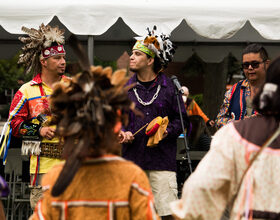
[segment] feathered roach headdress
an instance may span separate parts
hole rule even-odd
[[[23,32],[27,33],[28,37],[19,37],[20,41],[26,44],[22,49],[22,53],[19,58],[18,63],[26,65],[26,73],[29,73],[32,69],[36,73],[41,70],[40,61],[40,57],[41,55],[45,58],[58,54],[66,54],[63,46],[64,42],[64,30],[60,30],[56,25],[56,27],[52,27],[48,25],[41,24],[38,30],[32,28],[30,29],[23,26],[22,29]]]
[[[63,169],[52,190],[52,196],[58,196],[63,192],[69,184],[80,166],[84,158],[89,157],[97,157],[105,153],[112,152],[114,147],[119,147],[117,139],[117,134],[121,127],[121,122],[126,123],[128,117],[122,112],[128,112],[129,109],[134,109],[134,106],[128,98],[127,93],[128,88],[123,88],[128,79],[125,69],[112,72],[112,67],[103,68],[99,66],[94,67],[89,65],[87,56],[83,51],[82,47],[73,35],[69,38],[69,43],[73,48],[79,58],[81,66],[83,71],[72,78],[68,84],[57,84],[51,97],[51,108],[54,116],[53,121],[57,126],[57,132],[64,140],[64,155],[66,162]]]
[[[163,67],[167,67],[168,64],[172,59],[175,53],[176,46],[171,42],[169,36],[166,35],[162,33],[163,34],[157,34],[156,32],[157,28],[155,25],[151,31],[148,27],[147,30],[149,35],[142,37],[136,37],[137,41],[133,48],[141,51],[149,55],[154,58],[156,56],[158,57]]]

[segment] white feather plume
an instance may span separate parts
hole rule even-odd
[[[157,32],[157,28],[155,25],[151,31],[148,27],[147,29],[148,33],[147,36],[145,36],[135,37],[135,39],[141,42],[147,46],[147,48],[154,52],[159,59],[163,66],[167,66],[167,65],[172,59],[174,55],[176,46],[170,41],[169,35],[162,34],[158,34]],[[156,40],[159,45],[159,49],[152,43],[151,43],[147,45],[143,42],[148,38],[154,38],[155,36]]]

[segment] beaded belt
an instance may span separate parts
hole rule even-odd
[[[57,143],[41,143],[40,141],[28,140],[24,140],[22,143],[21,152],[22,150],[22,155],[34,155],[38,156],[38,155],[46,157],[55,158],[61,159],[62,157],[63,150],[63,146]]]
[[[56,158],[61,159],[62,157],[63,150],[63,146],[57,143],[41,143],[40,146],[41,149],[40,156],[48,157],[52,158]]]

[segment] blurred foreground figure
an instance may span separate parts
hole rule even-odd
[[[3,220],[5,219],[5,215],[4,208],[2,203],[1,198],[6,197],[7,197],[10,191],[8,186],[4,179],[0,176],[0,219],[4,219]]]
[[[126,116],[123,111],[133,110],[133,106],[126,96],[127,92],[123,86],[127,82],[125,69],[112,73],[112,68],[90,67],[75,39],[71,36],[69,43],[73,45],[81,60],[81,65],[83,72],[75,76],[67,86],[58,83],[51,98],[51,105],[52,111],[55,115],[52,122],[57,124],[57,133],[63,138],[64,146],[63,156],[67,161],[56,166],[45,175],[42,181],[44,191],[42,200],[38,202],[35,212],[30,219],[123,219],[157,219],[154,207],[152,194],[146,174],[136,165],[116,155],[121,150],[117,138],[123,122],[125,122]]]
[[[182,199],[171,204],[172,210],[177,219],[220,219],[227,205],[230,211],[230,219],[279,219],[280,208],[278,202],[280,198],[280,178],[279,174],[280,166],[280,156],[279,152],[280,148],[279,126],[280,116],[280,58],[277,58],[269,67],[267,73],[265,83],[254,98],[253,103],[254,107],[261,115],[232,123],[225,126],[216,133],[212,141],[210,150],[200,163],[193,174],[189,178],[184,185]]]

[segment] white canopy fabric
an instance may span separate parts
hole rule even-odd
[[[17,1],[19,0],[12,0],[6,1],[2,0],[0,3],[0,25],[8,32],[14,34],[22,34],[21,26],[36,27],[43,23],[49,23],[55,15],[71,32],[81,35],[100,35],[107,31],[117,20],[120,17],[138,35],[142,35],[146,33],[146,28],[156,25],[165,33],[170,33],[184,20],[197,33],[202,36],[213,39],[226,39],[231,37],[249,21],[254,28],[266,39],[276,40],[280,39],[280,1],[274,0],[269,0],[263,1],[258,0],[252,1],[236,0],[232,1],[228,0],[214,0],[210,1],[196,0],[123,0],[118,1],[114,0],[49,0],[45,1],[31,0]]]

